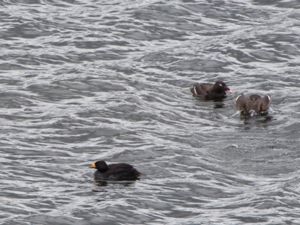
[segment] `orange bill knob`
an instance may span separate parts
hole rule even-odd
[[[93,163],[88,166],[91,168],[96,168],[96,164],[94,163]]]

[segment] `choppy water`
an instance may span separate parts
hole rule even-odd
[[[0,224],[48,224],[75,225],[90,224],[250,224],[300,224],[300,145],[299,141],[300,111],[300,2],[296,0],[220,0],[208,1],[184,0],[180,1],[130,0],[3,0],[0,9],[0,139],[1,167]],[[140,181],[128,186],[117,184],[99,187],[93,183],[93,171],[88,168],[88,164],[102,158],[110,162],[126,162],[135,165],[144,175]],[[233,104],[234,96],[243,93],[269,93],[273,99],[272,121],[259,120],[242,121],[235,115]],[[189,88],[196,81],[211,82],[221,78],[236,92],[225,100],[223,105],[216,105],[212,102],[202,102],[192,97]]]

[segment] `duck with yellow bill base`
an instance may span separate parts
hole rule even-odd
[[[90,168],[98,169],[97,170],[94,175],[95,180],[98,181],[129,181],[138,180],[141,174],[141,173],[136,170],[132,165],[125,163],[121,163],[106,165],[108,164],[104,161],[98,161],[89,165]]]

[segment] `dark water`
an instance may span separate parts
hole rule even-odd
[[[42,225],[133,224],[194,224],[300,224],[300,131],[300,2],[296,0],[232,0],[196,1],[192,0],[172,1],[140,0],[125,1],[117,0],[5,0],[0,2],[0,87],[0,139],[1,167],[0,223],[17,225],[26,224]],[[103,158],[109,162],[126,162],[135,165],[144,175],[141,180],[131,185],[115,184],[99,187],[93,183],[93,171],[88,168],[89,163]],[[273,99],[271,120],[260,119],[243,122],[235,113],[233,102],[235,97],[242,92],[251,93],[270,94]],[[223,105],[216,105],[212,102],[202,102],[192,97],[189,88],[196,81],[211,82],[221,78],[236,92],[224,101]]]

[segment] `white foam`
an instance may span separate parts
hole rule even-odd
[[[232,117],[236,117],[234,116],[240,115],[240,111],[238,111],[231,116]]]

